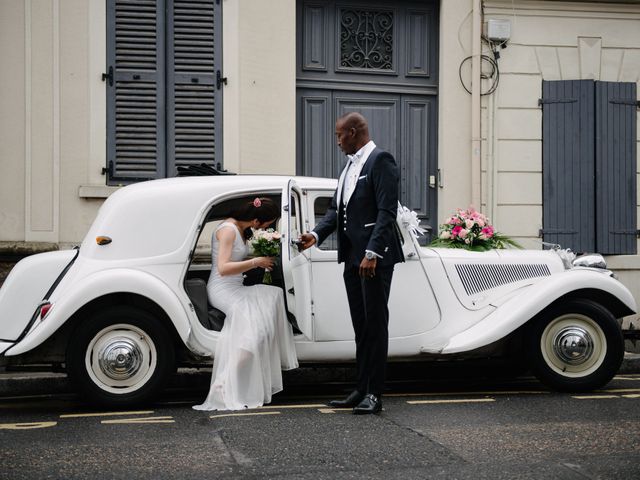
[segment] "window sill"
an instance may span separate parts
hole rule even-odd
[[[114,186],[98,185],[81,185],[79,188],[78,194],[80,198],[107,198],[121,187]]]

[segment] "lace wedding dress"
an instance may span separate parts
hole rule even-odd
[[[282,390],[282,370],[298,368],[292,328],[287,319],[282,290],[277,287],[266,285],[243,286],[243,274],[221,276],[217,270],[218,244],[215,231],[212,238],[212,268],[207,287],[209,302],[227,315],[217,343],[214,359],[211,387],[204,404],[192,407],[197,410],[235,410],[258,407],[271,401],[272,395]],[[223,222],[216,231],[222,228],[233,228],[236,233],[232,251],[231,261],[240,261],[246,258],[249,248],[245,243],[236,225],[230,222]]]

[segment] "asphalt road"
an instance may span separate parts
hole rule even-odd
[[[273,404],[260,409],[237,412],[199,412],[189,408],[205,396],[202,387],[169,391],[158,403],[126,411],[95,410],[81,404],[75,396],[68,394],[0,398],[0,479],[66,478],[129,478],[178,479],[233,478],[340,479],[344,478],[525,479],[640,479],[640,375],[618,375],[604,390],[584,395],[551,393],[532,378],[437,381],[428,383],[392,382],[384,401],[384,411],[378,416],[353,416],[349,410],[331,410],[324,403],[347,388],[346,384],[320,383],[294,386],[274,398]]]

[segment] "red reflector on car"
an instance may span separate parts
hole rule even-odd
[[[97,237],[96,238],[96,243],[99,245],[106,245],[112,242],[112,240],[110,237],[106,236],[99,236]]]
[[[41,306],[40,313],[40,318],[43,319],[45,318],[48,312],[49,312],[53,305],[50,303],[45,303]]]

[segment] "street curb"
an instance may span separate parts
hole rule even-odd
[[[39,372],[0,372],[0,395],[6,399],[19,396],[71,394],[75,392],[65,373]],[[333,382],[344,382],[349,383],[355,375],[355,369],[351,367],[306,367],[282,373],[285,385],[297,385]],[[210,382],[211,369],[182,368],[169,381],[168,389],[199,389],[206,390]],[[640,354],[626,352],[618,374],[640,374]]]

